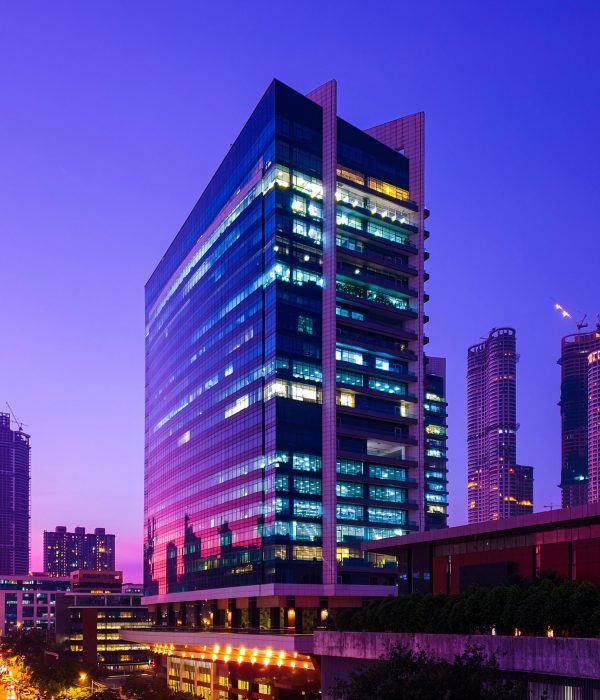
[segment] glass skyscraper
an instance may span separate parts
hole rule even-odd
[[[10,414],[0,412],[0,574],[27,574],[29,570],[30,504],[30,436],[23,432],[19,426],[15,431],[11,427]]]
[[[275,80],[266,92],[146,285],[145,579],[147,599],[158,625],[225,629],[246,628],[309,631],[327,615],[327,607],[360,605],[365,598],[396,592],[396,567],[393,558],[361,552],[361,542],[446,525],[445,398],[432,390],[427,435],[441,439],[434,452],[426,448],[424,325],[425,280],[424,123],[421,112],[363,132],[337,116],[335,81],[305,96]]]

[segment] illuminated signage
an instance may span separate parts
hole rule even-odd
[[[592,363],[600,361],[600,350],[595,350],[597,351],[591,352],[588,356],[588,363]]]

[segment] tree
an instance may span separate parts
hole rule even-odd
[[[130,674],[123,684],[122,691],[126,696],[135,700],[193,700],[193,696],[187,693],[180,691],[174,691],[158,678],[152,678],[139,674]]]
[[[383,658],[370,667],[358,669],[352,673],[349,681],[337,681],[330,693],[339,700],[424,700],[520,700],[523,690],[521,683],[502,679],[499,675],[496,659],[486,656],[482,649],[475,646],[470,647],[452,663],[441,660],[421,650],[416,652],[402,646],[396,646]]]

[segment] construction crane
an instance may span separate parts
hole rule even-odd
[[[568,311],[559,303],[555,302],[554,306],[556,310],[560,312],[563,318],[567,318],[573,320],[572,314]],[[580,321],[574,321],[577,328],[578,334],[584,328],[588,327],[588,323],[586,322],[587,314],[584,314]]]
[[[7,401],[6,404],[12,417],[14,422],[18,425],[18,430],[22,432],[23,428],[23,427],[27,425],[23,423],[17,419],[9,403]]]

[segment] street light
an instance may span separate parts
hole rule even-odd
[[[87,674],[85,672],[81,672],[79,676],[79,679],[83,684],[87,678]],[[92,679],[90,679],[91,684],[90,688],[93,695],[94,691],[94,684],[95,682],[92,677]]]

